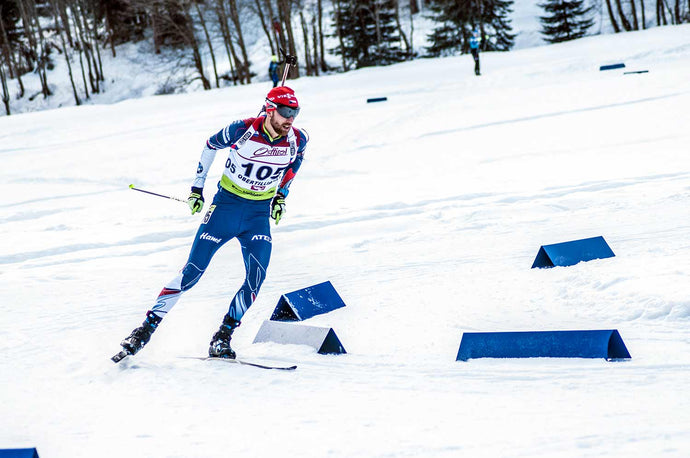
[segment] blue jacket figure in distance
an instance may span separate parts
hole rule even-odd
[[[268,72],[273,84],[274,89],[277,86],[279,78],[278,71],[279,64],[277,55],[273,55],[270,62]]]
[[[245,268],[244,282],[232,299],[218,331],[213,335],[208,352],[210,357],[235,358],[235,353],[230,346],[230,340],[242,317],[255,300],[265,279],[272,248],[270,218],[277,224],[285,213],[285,201],[291,184],[302,162],[308,138],[307,132],[292,126],[300,110],[298,100],[291,88],[282,86],[271,89],[266,97],[262,112],[256,117],[234,121],[212,136],[205,143],[187,202],[193,214],[201,212],[204,204],[203,191],[206,178],[218,150],[225,149],[228,153],[216,193],[196,233],[187,261],[177,275],[166,284],[147,313],[145,321],[121,342],[125,356],[135,354],[144,347],[161,321],[178,301],[182,294],[192,288],[203,275],[215,253],[228,241],[235,239],[239,241]]]
[[[480,76],[479,48],[481,43],[481,36],[480,31],[476,28],[473,29],[469,42],[470,46],[470,50],[473,58],[475,62],[475,75]]]

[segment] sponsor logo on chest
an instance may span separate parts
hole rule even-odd
[[[281,146],[270,146],[252,141],[250,141],[243,147],[236,150],[236,154],[245,160],[272,165],[286,165],[290,163],[290,149],[289,145]]]

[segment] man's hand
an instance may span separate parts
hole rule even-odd
[[[276,193],[272,200],[271,205],[271,218],[275,220],[276,225],[278,224],[282,216],[286,211],[285,200],[285,196],[280,193]]]
[[[203,188],[192,187],[191,192],[188,198],[187,202],[191,210],[192,215],[201,211],[203,207],[204,202],[203,193]]]

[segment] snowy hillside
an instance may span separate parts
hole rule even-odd
[[[155,54],[151,38],[134,43],[118,45],[115,58],[108,49],[103,49],[101,54],[106,80],[102,83],[103,91],[86,97],[78,82],[80,98],[83,104],[106,104],[168,92],[173,88],[178,92],[193,92],[203,90],[190,61],[191,57],[178,50],[167,49],[161,54]],[[75,102],[66,64],[62,57],[56,55],[53,63],[55,68],[47,74],[53,96],[44,99],[41,95],[41,85],[36,73],[23,75],[23,83],[26,88],[26,97],[11,100],[11,112],[15,114],[73,106]],[[539,18],[545,12],[533,0],[515,0],[510,16],[512,32],[515,36],[515,50],[544,45]],[[245,8],[243,16],[252,72],[256,75],[253,83],[268,82],[267,68],[271,55],[270,48],[255,15]],[[421,11],[410,20],[409,13],[403,8],[402,20],[404,29],[411,40],[413,49],[419,55],[423,55],[429,43],[427,37],[436,26],[427,10]],[[591,34],[608,34],[612,32],[607,16],[600,5],[590,13],[595,25],[590,29]],[[213,73],[212,61],[207,49],[204,45],[201,50],[206,75],[210,77]],[[229,64],[221,53],[216,56],[218,60],[218,72],[222,74],[229,71]],[[327,62],[333,67],[339,67],[341,63],[339,56],[327,55]],[[220,32],[216,30],[213,49],[222,49],[223,45]],[[337,46],[337,38],[326,37],[326,49],[332,49]],[[19,94],[19,84],[15,81],[9,81],[10,93]],[[304,49],[300,34],[296,35],[299,50]],[[330,18],[329,12],[324,18],[328,29]],[[184,81],[192,81],[184,86],[178,82]],[[648,11],[648,17],[653,18],[653,11]],[[6,116],[3,109],[0,116]],[[179,62],[188,62],[184,66]]]
[[[41,457],[145,457],[560,456],[687,456],[690,452],[690,399],[686,394],[690,371],[690,217],[690,134],[687,115],[690,104],[690,25],[590,38],[564,44],[482,55],[482,77],[474,77],[470,56],[413,62],[293,82],[303,108],[296,123],[311,133],[307,156],[287,198],[287,216],[273,230],[273,253],[267,281],[232,342],[242,357],[298,364],[296,372],[276,372],[178,357],[203,354],[244,274],[237,243],[223,246],[198,285],[185,294],[141,353],[115,366],[109,359],[185,260],[201,216],[190,216],[184,204],[131,191],[129,185],[186,198],[205,139],[232,120],[256,114],[267,90],[266,83],[192,94],[150,97],[113,104],[65,108],[0,118],[1,193],[0,244],[0,447],[37,447]],[[454,361],[463,331],[618,329],[633,358],[627,362],[581,359],[482,359]],[[349,353],[324,357],[308,347],[251,342],[282,294],[329,279],[348,306],[305,323],[333,327]],[[617,256],[564,268],[529,269],[540,245],[603,235]],[[224,160],[221,153],[211,172],[205,195],[209,201]],[[624,62],[624,69],[600,73],[599,65]],[[366,104],[373,96],[388,96],[387,103]]]

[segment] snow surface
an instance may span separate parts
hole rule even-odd
[[[293,373],[178,358],[203,354],[244,274],[238,246],[234,240],[219,251],[201,282],[184,296],[140,354],[116,366],[109,360],[122,338],[141,322],[162,287],[184,263],[201,215],[190,216],[184,204],[131,191],[129,185],[186,198],[205,139],[232,120],[256,114],[267,89],[265,84],[23,114],[0,118],[1,195],[0,240],[0,447],[37,447],[41,457],[378,456],[686,456],[690,453],[690,281],[690,173],[688,111],[690,104],[690,25],[587,38],[570,43],[482,55],[482,77],[473,76],[471,56],[418,61],[293,82],[303,107],[297,123],[311,134],[307,157],[290,191],[287,215],[273,231],[273,259],[262,291],[232,341],[239,355],[299,365]],[[627,363],[595,359],[482,359],[454,361],[463,331],[562,330],[567,329],[618,329],[633,358]],[[327,280],[332,282],[348,306],[308,320],[306,324],[333,327],[349,353],[322,357],[309,347],[251,342],[282,294]],[[540,245],[603,235],[617,256],[565,268],[529,269]],[[600,73],[599,65],[625,61],[626,69]],[[217,158],[208,183],[220,177],[223,157]],[[373,96],[388,96],[387,103],[366,104]]]

